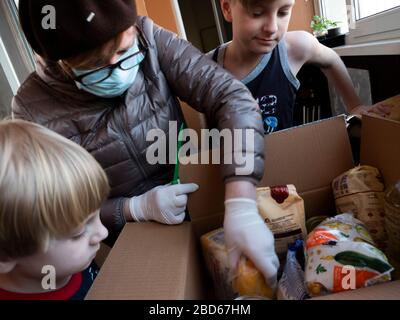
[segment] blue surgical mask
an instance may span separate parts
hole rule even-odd
[[[118,67],[114,69],[109,77],[98,83],[93,83],[105,77],[105,75],[110,71],[106,69],[102,69],[88,76],[91,84],[85,84],[75,81],[77,87],[97,96],[109,98],[116,97],[121,95],[132,86],[136,78],[139,68],[139,64],[144,58],[144,54],[140,53],[125,61],[124,64],[136,65],[134,67],[127,70],[123,70]],[[134,45],[125,53],[121,56],[118,62],[139,51],[137,41],[136,39]],[[78,76],[89,72],[93,70],[72,69],[75,75]]]

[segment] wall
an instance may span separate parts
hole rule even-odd
[[[159,25],[167,29],[176,33],[179,33],[175,17],[174,10],[172,3],[173,0],[144,0],[145,3],[145,7],[147,11],[147,15]]]
[[[179,4],[185,29],[187,36],[188,40],[191,41],[192,44],[198,48],[202,48],[200,34],[198,31],[198,27],[197,23],[196,14],[194,10],[193,9],[193,1],[191,0],[179,0]]]
[[[192,42],[192,44],[204,52],[207,52],[219,45],[218,35],[214,16],[211,3],[210,1],[186,0],[178,0],[188,40]]]
[[[145,0],[136,0],[136,3],[138,14],[142,16],[147,16],[147,11],[146,7]]]
[[[309,0],[297,0],[293,9],[291,20],[289,27],[289,31],[298,30],[304,30],[312,32],[310,27],[311,21],[315,13],[313,1]]]

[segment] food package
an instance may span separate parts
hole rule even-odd
[[[370,286],[379,283],[392,280],[390,274],[393,269],[384,253],[375,247],[372,239],[362,222],[354,218],[352,214],[346,213],[328,219],[323,222],[308,235],[305,248],[306,252],[305,281],[310,295],[317,296]]]
[[[238,295],[243,296],[253,296],[266,297],[270,299],[276,299],[275,290],[266,285],[263,275],[258,270],[254,265],[252,261],[242,256],[239,261],[237,275],[233,279],[233,283],[232,285],[234,290]]]
[[[286,255],[288,250],[288,246],[298,240],[305,240],[307,234],[305,222],[304,200],[298,195],[294,185],[286,185],[288,186],[271,187],[261,188],[257,189],[257,204],[259,213],[266,223],[273,234],[275,239],[275,247],[278,258],[279,258],[281,267],[283,267],[286,259]]]
[[[295,243],[290,245],[288,249],[286,263],[283,272],[278,284],[277,295],[277,300],[304,300],[309,298],[307,289],[305,285],[304,268],[304,256],[303,241],[297,239]]]
[[[257,270],[252,262],[245,257],[240,257],[236,274],[230,274],[228,259],[228,255],[225,247],[224,238],[224,232],[222,228],[206,234],[201,237],[201,241],[203,252],[208,269],[213,279],[217,298],[222,299],[230,299],[240,296],[256,296],[265,297],[272,299],[276,299],[276,290],[271,288],[266,285],[263,275]],[[265,188],[261,188],[257,190],[257,202],[259,213],[274,235],[275,241],[275,249],[280,261],[282,268],[286,260],[286,255],[289,245],[299,239],[306,239],[306,234],[304,204],[303,200],[297,193],[293,184],[288,186]]]
[[[209,272],[212,278],[217,299],[233,299],[235,296],[230,278],[230,270],[227,251],[226,250],[224,238],[224,230],[221,228],[201,236],[201,244],[206,265]]]
[[[352,212],[356,218],[362,221],[365,225],[379,248],[385,250],[387,243],[387,234],[384,225],[384,219],[385,215],[384,208],[384,188],[383,179],[378,169],[370,166],[359,166],[350,170],[333,180],[332,186],[336,205],[338,213],[345,213]]]
[[[245,257],[241,257],[238,264],[237,274],[233,275],[230,272],[228,257],[224,240],[224,230],[221,228],[205,234],[201,238],[201,242],[203,253],[207,267],[213,280],[217,299],[233,299],[239,296],[251,296],[266,297],[270,299],[275,299],[275,291],[267,286],[261,273],[257,270],[252,262]]]

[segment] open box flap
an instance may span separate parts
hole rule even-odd
[[[337,117],[282,131],[266,136],[265,141],[266,158],[265,165],[265,174],[259,186],[271,186],[289,184],[294,184],[300,194],[310,195],[305,198],[306,208],[312,208],[312,212],[306,214],[310,215],[321,214],[322,210],[326,211],[327,205],[325,201],[320,205],[311,201],[317,198],[312,195],[318,193],[331,204],[328,206],[334,210],[333,200],[330,189],[332,180],[354,166],[344,116]],[[193,222],[204,219],[208,216],[213,217],[224,212],[224,189],[219,165],[180,164],[180,178],[182,183],[194,182],[201,186],[199,190],[189,196],[188,208]]]
[[[361,142],[361,153],[360,160],[361,164],[370,165],[378,168],[383,176],[386,187],[400,180],[400,122],[380,118],[366,115],[363,119]]]

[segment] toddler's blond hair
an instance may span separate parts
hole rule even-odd
[[[0,261],[4,261],[33,254],[45,248],[49,239],[67,236],[82,224],[89,215],[99,209],[109,192],[108,180],[104,171],[94,158],[82,147],[56,133],[37,124],[21,120],[2,120],[0,124]]]

